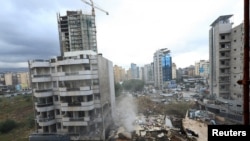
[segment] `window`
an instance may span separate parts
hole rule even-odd
[[[221,38],[222,40],[226,38],[225,37],[224,35],[221,35]]]

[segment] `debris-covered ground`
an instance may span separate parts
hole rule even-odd
[[[180,112],[181,111],[185,112],[188,107],[185,103],[184,106],[186,108],[178,109],[182,107],[175,106],[171,108],[172,104],[168,105],[152,101],[149,97],[145,96],[139,97],[136,98],[130,95],[127,95],[120,99],[117,103],[116,115],[115,124],[112,128],[108,140],[113,141],[155,141],[169,141],[167,140],[176,141],[187,140],[185,135],[181,128],[182,120],[185,114]],[[171,113],[173,114],[167,114],[167,112]],[[180,113],[180,115],[174,115]],[[175,113],[175,108],[177,110]]]

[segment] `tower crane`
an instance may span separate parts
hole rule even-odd
[[[92,8],[92,15],[95,16],[95,9],[94,11],[95,8],[105,13],[107,14],[105,15],[109,15],[110,14],[106,11],[94,5],[93,0],[89,0],[91,1],[89,2],[86,0],[80,0],[83,2],[91,6]]]

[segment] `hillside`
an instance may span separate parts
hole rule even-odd
[[[28,141],[28,137],[31,132],[34,131],[34,117],[32,101],[32,96],[30,95],[17,95],[19,96],[11,97],[0,97],[0,123],[2,123],[8,119],[11,120],[15,121],[16,125],[16,127],[9,132],[7,133],[0,133],[0,141]]]

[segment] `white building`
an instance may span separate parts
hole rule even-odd
[[[41,135],[50,135],[57,134],[69,136],[71,140],[105,140],[105,133],[107,129],[112,123],[114,116],[115,106],[114,79],[113,66],[112,62],[97,53],[95,34],[92,34],[96,27],[92,25],[94,21],[92,15],[82,15],[82,13],[78,11],[74,12],[70,11],[67,16],[60,16],[59,28],[61,48],[61,56],[47,60],[29,60],[29,66],[34,97],[36,132]],[[88,23],[86,27],[82,27],[87,21]],[[89,28],[90,31],[86,32]],[[86,34],[92,35],[90,36],[84,34]]]

